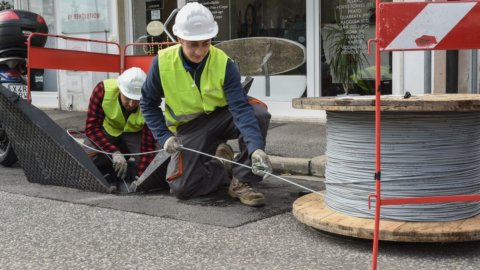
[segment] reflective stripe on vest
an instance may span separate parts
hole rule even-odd
[[[181,125],[194,119],[203,114],[207,114],[220,107],[225,107],[227,103],[223,89],[226,68],[228,57],[224,52],[210,45],[209,54],[200,78],[200,90],[199,90],[190,74],[185,68],[182,60],[180,56],[180,45],[176,45],[160,51],[158,56],[160,77],[165,97],[166,105],[165,116],[168,128],[173,132]]]
[[[139,108],[133,113],[131,113],[126,121],[122,112],[121,106],[119,98],[119,91],[118,86],[117,79],[108,79],[103,81],[105,92],[104,99],[103,97],[102,107],[105,114],[105,118],[103,122],[103,127],[108,134],[114,137],[118,137],[125,132],[137,132],[141,131],[144,125],[144,119]]]

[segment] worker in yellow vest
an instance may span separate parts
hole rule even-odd
[[[86,145],[110,154],[105,154],[88,149],[87,152],[94,163],[106,177],[107,180],[113,182],[122,180],[133,181],[136,176],[140,176],[154,157],[153,153],[133,156],[135,166],[129,168],[127,160],[131,157],[123,155],[130,153],[150,152],[156,149],[156,142],[151,132],[145,124],[139,106],[141,95],[141,88],[146,78],[145,72],[139,68],[134,67],[125,71],[116,79],[107,79],[97,84],[91,95],[87,114],[85,134],[90,139],[86,141]]]
[[[266,172],[271,172],[271,165],[268,155],[264,152],[266,135],[270,119],[270,115],[263,104],[249,104],[247,96],[242,87],[240,74],[232,60],[222,51],[211,45],[211,40],[218,34],[218,26],[211,12],[204,6],[195,1],[185,5],[177,14],[173,30],[178,39],[179,44],[159,51],[158,56],[153,59],[142,92],[141,108],[146,122],[159,143],[172,157],[167,169],[167,181],[176,197],[182,199],[208,194],[224,186],[228,186],[228,195],[249,206],[259,206],[265,204],[265,196],[252,186],[261,180]],[[229,160],[233,160],[233,151],[224,141],[238,138],[240,152],[235,158],[236,162],[253,167],[250,169],[236,165],[230,166],[219,161],[181,148],[181,146],[224,158]],[[165,117],[159,106],[163,98],[165,102]]]

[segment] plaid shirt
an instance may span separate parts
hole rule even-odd
[[[116,145],[109,141],[105,131],[103,128],[103,122],[105,118],[105,114],[102,105],[105,92],[103,82],[99,82],[96,86],[91,95],[87,114],[86,125],[86,131],[85,129],[86,136],[105,152],[113,153],[119,150]],[[149,128],[145,124],[142,130],[141,148],[141,152],[147,152],[156,150],[155,140]],[[155,156],[155,153],[140,155],[140,158],[138,168],[138,176],[140,176],[151,162]]]

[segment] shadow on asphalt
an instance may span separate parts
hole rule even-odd
[[[120,195],[84,191],[65,187],[28,183],[21,167],[6,168],[0,167],[2,178],[0,182],[0,190],[12,193],[22,194],[28,196],[43,198],[112,209],[154,216],[163,217],[192,222],[225,227],[235,227],[266,218],[291,211],[293,203],[303,191],[299,187],[275,179],[267,179],[258,185],[258,189],[266,194],[267,204],[262,207],[248,207],[229,197],[224,189],[207,196],[186,200],[179,200],[166,191]],[[303,180],[295,180],[295,182],[315,190],[323,190],[323,182]]]

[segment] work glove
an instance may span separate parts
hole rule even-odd
[[[122,179],[122,180],[125,179],[127,173],[128,167],[127,161],[123,155],[118,151],[116,151],[112,156],[113,167],[118,177]]]
[[[171,137],[167,139],[165,143],[163,148],[167,153],[172,154],[173,154],[179,151],[181,147],[180,142],[176,136],[171,136]]]
[[[271,173],[272,171],[272,166],[270,160],[268,156],[263,150],[259,149],[258,149],[253,152],[251,156],[252,164],[252,170],[253,174],[264,177],[266,172]]]

